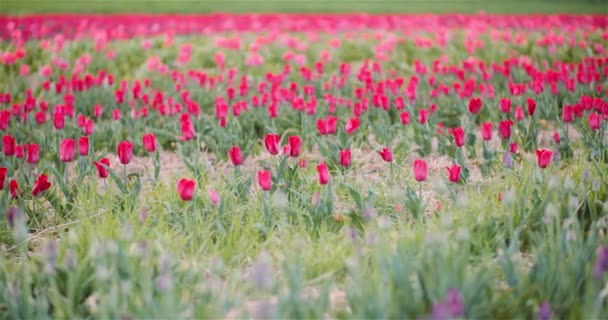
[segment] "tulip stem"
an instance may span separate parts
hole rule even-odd
[[[422,183],[423,182],[419,181],[419,196],[421,203],[422,201]]]
[[[125,188],[128,184],[127,169],[127,165],[125,165],[127,164],[123,165],[123,173],[125,184]]]

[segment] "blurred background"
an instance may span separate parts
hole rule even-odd
[[[221,1],[211,0],[0,0],[0,13],[5,14],[66,13],[203,13],[226,12],[298,12],[302,13],[339,12],[398,13],[475,13],[482,12],[505,14],[566,13],[575,14],[608,14],[608,0],[511,0],[507,1],[499,0],[452,0],[225,0]]]

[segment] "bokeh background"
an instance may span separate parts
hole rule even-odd
[[[608,0],[473,0],[469,1],[465,0],[225,0],[221,1],[211,0],[0,0],[0,14],[68,13],[201,13],[224,12],[355,12],[382,13],[477,13],[481,11],[491,13],[514,14],[557,13],[586,14],[608,14]]]

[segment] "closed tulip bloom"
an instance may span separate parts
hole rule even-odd
[[[590,113],[588,118],[589,126],[592,130],[596,131],[600,129],[601,127],[601,118],[598,114],[594,113]]]
[[[380,155],[385,162],[392,162],[393,158],[393,155],[391,150],[386,147],[379,151],[379,153]]]
[[[257,176],[258,180],[258,184],[262,190],[267,191],[271,189],[272,187],[272,177],[270,171],[262,170],[263,171],[258,171]]]
[[[27,145],[26,146],[26,162],[30,163],[31,164],[37,164],[40,158],[40,146],[37,144],[29,144]]]
[[[9,191],[11,195],[12,198],[14,199],[20,196],[21,192],[20,194],[19,186],[17,180],[13,179],[9,181]]]
[[[133,145],[130,141],[126,140],[121,142],[120,142],[117,147],[117,154],[121,164],[126,165],[130,163],[132,159],[133,153]]]
[[[60,143],[59,153],[60,157],[61,162],[70,162],[74,160],[75,152],[75,143],[74,139],[72,139],[66,138],[68,139],[63,139]]]
[[[421,124],[425,124],[428,120],[429,116],[429,112],[428,110],[423,108],[419,110],[418,118],[418,122]]]
[[[543,149],[537,149],[536,151],[537,159],[537,163],[539,167],[544,169],[545,168],[550,164],[552,160],[553,152],[549,150]]]
[[[517,106],[515,110],[515,117],[516,121],[520,121],[524,119],[525,115],[524,114],[524,110],[522,106]]]
[[[97,170],[99,178],[104,179],[108,177],[109,173],[107,167],[111,166],[110,165],[110,160],[107,158],[103,158],[98,161],[99,162],[94,162],[94,164]]]
[[[232,148],[228,150],[228,155],[230,159],[234,166],[239,166],[243,164],[243,158],[242,153],[240,147],[236,146],[233,146]]]
[[[280,136],[277,134],[268,134],[265,136],[264,143],[267,151],[272,155],[277,155],[279,152],[279,148]]]
[[[51,187],[51,183],[48,181],[48,177],[44,174],[41,174],[36,181],[32,190],[32,194],[33,196],[37,196],[41,193],[47,190]]]
[[[506,140],[510,138],[511,136],[511,130],[513,123],[513,121],[509,120],[504,120],[499,123],[498,130],[500,134],[501,138]]]
[[[88,156],[89,152],[89,138],[85,136],[81,137],[80,137],[78,141],[78,147],[79,155],[82,156]]]
[[[325,185],[328,183],[329,183],[331,176],[328,167],[325,163],[319,163],[321,164],[317,165],[317,169],[319,178],[319,182],[321,185]]]
[[[64,112],[60,112],[56,111],[53,114],[53,124],[55,128],[55,129],[60,130],[64,128],[65,124],[65,117],[63,113]]]
[[[428,170],[426,161],[423,159],[419,159],[414,161],[413,168],[414,176],[416,181],[421,182],[426,180]]]
[[[360,121],[359,118],[355,117],[348,119],[345,125],[345,132],[348,134],[352,134],[355,132],[356,132],[360,125]]]
[[[209,192],[209,198],[212,205],[216,206],[220,204],[221,203],[221,199],[218,193],[213,189],[212,188]]]
[[[193,199],[194,192],[195,190],[196,184],[195,180],[192,180],[184,178],[180,179],[176,187],[179,197],[184,201],[189,201]]]
[[[510,153],[517,153],[518,151],[518,144],[515,142],[511,142],[513,143],[510,143],[509,147]]]
[[[568,106],[564,106],[562,110],[562,121],[567,122],[567,123],[573,121],[574,114],[574,110],[573,106],[567,105]]]
[[[196,137],[196,133],[195,128],[192,122],[188,121],[183,121],[185,122],[182,122],[180,127],[181,131],[181,134],[180,139],[184,141],[188,141],[193,139]]]
[[[490,122],[486,122],[481,125],[481,134],[482,138],[484,141],[488,141],[492,139],[493,124]]]
[[[148,133],[143,135],[142,140],[143,145],[145,150],[150,153],[156,151],[156,136],[152,133]]]
[[[534,99],[532,98],[527,98],[527,106],[528,114],[529,116],[533,116],[535,112],[536,108],[536,103]]]
[[[458,127],[452,130],[451,131],[451,132],[453,136],[455,145],[458,147],[460,147],[464,146],[465,142],[465,137],[466,139],[465,133],[462,127]]]
[[[88,136],[94,133],[95,124],[93,120],[89,119],[87,119],[83,127],[82,128],[83,134],[87,135]]]
[[[469,112],[472,114],[476,114],[480,112],[482,107],[482,103],[481,99],[477,98],[473,98],[469,101],[468,108]]]
[[[316,123],[317,130],[320,135],[324,135],[328,134],[327,122],[323,119],[322,120],[321,118],[317,120]]]
[[[0,167],[0,190],[3,190],[4,188],[5,182],[7,177],[8,169],[5,167]]]
[[[337,132],[337,128],[338,118],[333,116],[328,116],[326,119],[326,124],[327,134],[334,134]]]
[[[24,149],[25,149],[23,145],[15,145],[15,156],[20,159],[24,157]]]
[[[340,151],[340,165],[344,167],[349,167],[351,163],[351,153],[350,149],[345,149]]]
[[[11,156],[15,154],[16,139],[13,136],[9,135],[5,135],[2,140],[3,150],[4,155],[7,156]]]
[[[288,139],[290,149],[290,153],[289,153],[291,157],[297,157],[300,155],[302,146],[301,138],[298,136],[290,136]]]
[[[446,167],[449,173],[449,181],[455,183],[459,181],[460,180],[461,170],[461,166],[459,166],[456,164],[455,164],[450,167]]]
[[[411,120],[410,117],[410,113],[406,111],[405,111],[400,114],[400,119],[402,124],[407,125],[409,124]]]
[[[553,139],[556,144],[559,144],[561,142],[560,135],[558,132],[555,132],[553,135]]]
[[[499,107],[501,112],[504,113],[509,113],[511,109],[511,100],[508,98],[502,98],[500,101]]]

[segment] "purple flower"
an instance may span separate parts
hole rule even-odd
[[[7,210],[6,215],[7,220],[8,224],[12,229],[16,226],[17,222],[23,218],[23,213],[21,209],[14,207],[12,207]]]
[[[601,246],[598,250],[597,256],[594,268],[593,269],[593,273],[594,277],[598,278],[602,276],[607,270],[608,272],[608,247],[606,246]]]
[[[503,166],[507,168],[512,168],[514,162],[512,157],[510,153],[508,152],[503,155]]]
[[[540,320],[551,320],[552,316],[552,313],[550,304],[546,301],[543,301],[539,306],[537,317]]]
[[[460,317],[464,316],[464,299],[462,293],[457,289],[448,289],[448,291],[446,299],[435,302],[432,308],[432,320],[446,320]]]

